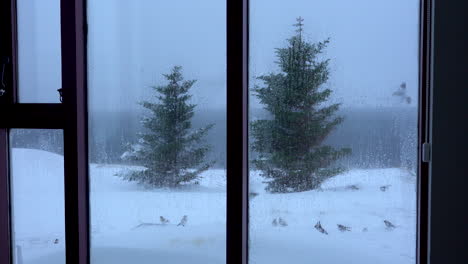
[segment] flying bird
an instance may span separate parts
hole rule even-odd
[[[187,222],[188,218],[187,215],[184,215],[181,220],[179,224],[176,226],[185,226]]]
[[[400,100],[406,102],[407,104],[411,104],[411,97],[407,95],[406,84],[406,82],[402,82],[404,83],[401,83],[399,89],[392,94],[392,95],[400,98]]]

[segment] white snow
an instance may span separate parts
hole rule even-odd
[[[409,264],[415,263],[416,231],[416,197],[415,178],[405,171],[397,168],[380,169],[352,170],[325,182],[320,190],[288,194],[270,194],[265,192],[262,180],[256,172],[251,174],[251,190],[260,194],[250,199],[250,263],[310,263]],[[91,228],[92,242],[91,257],[92,263],[134,264],[153,263],[225,263],[225,224],[226,182],[224,170],[208,170],[198,186],[185,186],[177,190],[163,189],[148,189],[131,182],[122,181],[116,174],[135,167],[119,165],[105,165],[91,164],[90,169]],[[64,263],[63,192],[51,191],[63,187],[63,158],[58,155],[36,150],[13,149],[13,198],[15,241],[22,248],[23,264],[36,263]],[[287,227],[273,226],[272,220],[280,217],[288,223]],[[145,225],[145,223],[159,224],[160,215],[170,220],[168,225]],[[329,235],[319,233],[314,227],[318,220]],[[189,218],[184,228],[176,225],[185,214]],[[339,232],[337,224],[351,227],[351,232]],[[392,222],[396,227],[390,231],[385,227],[384,220]],[[379,187],[390,185],[384,193]],[[59,244],[52,243],[59,238]]]

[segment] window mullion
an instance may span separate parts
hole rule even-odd
[[[13,70],[12,56],[14,47],[13,36],[15,27],[13,18],[15,15],[15,8],[13,8],[15,1],[0,1],[0,40],[0,74],[0,163],[0,251],[0,262],[5,263],[12,263],[10,218],[9,163],[8,128],[4,126],[11,113],[7,107],[12,105],[14,97],[13,82],[12,74]]]
[[[233,0],[227,0],[227,228],[227,233],[226,256],[228,264],[235,263],[247,263],[248,252],[248,0],[239,1]]]
[[[10,209],[9,186],[9,171],[8,167],[9,163],[9,159],[8,134],[8,129],[0,129],[0,230],[0,234],[2,234],[0,238],[0,260],[4,263],[11,263],[12,259],[11,252],[11,248],[10,241],[11,243],[10,228]]]
[[[422,161],[422,145],[429,140],[428,130],[429,126],[428,122],[429,106],[430,66],[431,22],[431,0],[421,0],[420,5],[420,36],[419,43],[420,47],[419,60],[419,101],[418,105],[419,109],[418,132],[418,196],[418,205],[417,246],[416,251],[417,263],[423,264],[427,263],[428,255],[428,193],[429,183],[428,181],[429,167],[428,163]]]
[[[87,126],[86,61],[86,40],[85,0],[79,0],[70,1],[61,0],[61,9],[62,78],[63,92],[63,102],[67,116],[65,121],[64,140],[65,206],[66,257],[67,264],[74,263],[85,264],[89,263],[89,226],[88,161]]]

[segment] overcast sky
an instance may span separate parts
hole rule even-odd
[[[225,0],[176,0],[166,1],[144,0],[133,1],[121,0],[88,0],[89,45],[88,49],[89,77],[89,98],[92,109],[114,111],[141,108],[137,103],[151,95],[150,85],[164,84],[164,80],[161,74],[166,73],[175,65],[183,66],[185,78],[198,80],[193,89],[194,101],[202,107],[224,107],[226,92]],[[286,46],[286,41],[294,32],[293,24],[299,15],[305,19],[305,35],[310,42],[317,42],[329,37],[331,42],[324,57],[331,59],[331,80],[325,85],[334,91],[333,100],[341,103],[345,106],[388,106],[401,104],[392,94],[404,80],[407,84],[409,95],[416,100],[418,80],[418,26],[419,4],[418,0],[251,0],[250,39],[251,83],[255,81],[253,77],[276,71],[274,48]],[[20,86],[23,101],[57,101],[56,92],[60,85],[59,17],[58,0],[37,1],[29,0],[19,0],[20,60]]]

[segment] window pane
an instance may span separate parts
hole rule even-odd
[[[148,0],[138,1],[94,0],[88,2],[88,61],[91,230],[91,263],[221,263],[225,262],[226,180],[225,169],[225,63],[225,2],[216,0],[202,1],[177,0],[164,2]]]
[[[408,264],[415,263],[416,242],[417,136],[419,0],[381,1],[368,0],[346,1],[294,0],[290,1],[268,0],[251,0],[250,5],[250,135],[251,159],[250,168],[249,263],[269,264],[280,263],[397,263]]]
[[[61,89],[61,44],[60,21],[60,0],[43,0],[39,1],[31,0],[17,0],[18,47],[19,102],[24,103],[60,103],[60,98],[57,89]]]
[[[64,215],[64,184],[63,135],[62,130],[20,129],[13,129],[10,131],[11,185],[12,235],[12,247],[14,259],[13,263],[30,264],[37,264],[41,263],[56,264],[65,263],[65,238]]]

